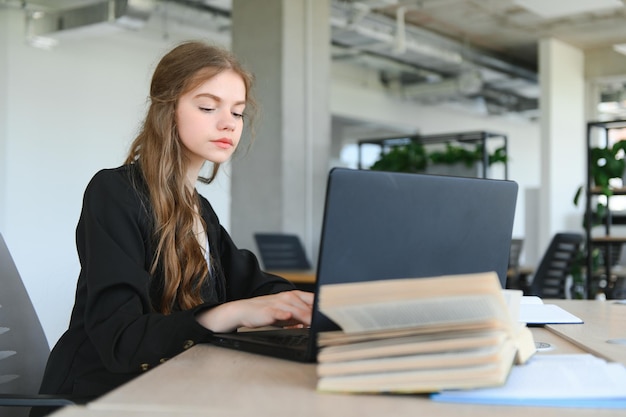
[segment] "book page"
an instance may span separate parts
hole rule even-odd
[[[445,351],[430,353],[420,353],[398,356],[336,362],[323,362],[318,364],[317,369],[318,376],[348,375],[353,374],[404,371],[414,369],[427,369],[481,366],[499,361],[503,349],[501,345],[495,345],[462,350]]]
[[[519,317],[521,300],[523,297],[523,291],[520,290],[506,289],[501,290],[509,310],[512,322],[517,322]]]
[[[360,305],[376,302],[392,302],[409,299],[430,299],[444,297],[460,297],[468,295],[483,295],[501,293],[501,288],[497,274],[494,272],[443,276],[428,278],[415,278],[395,279],[322,285],[320,289],[320,308],[323,310],[337,306]]]
[[[492,330],[494,331],[479,331],[473,332],[440,334],[435,336],[431,335],[420,335],[381,339],[328,347],[320,350],[317,359],[319,363],[327,362],[353,360],[360,359],[389,357],[425,353],[456,351],[501,345],[509,338],[509,334],[504,331]]]
[[[510,310],[506,302],[496,273],[483,273],[425,278],[402,279],[323,285],[320,290],[319,307],[322,313],[339,325],[344,332],[348,333],[463,323],[468,324],[491,320],[512,321]]]
[[[389,393],[430,393],[440,391],[444,389],[465,389],[500,385],[504,383],[509,373],[515,352],[515,348],[510,343],[502,344],[497,360],[484,364],[466,366],[433,368],[423,368],[392,372],[378,372],[319,377],[317,389],[321,391],[365,393],[369,392],[376,393],[384,392]]]
[[[391,329],[459,323],[477,323],[497,319],[510,322],[509,312],[501,296],[487,295],[464,295],[466,296],[443,297],[420,299],[399,300],[392,302],[376,302],[367,304],[338,306],[322,309],[323,313],[340,326],[343,331],[347,333]]]
[[[392,329],[347,333],[341,330],[321,332],[317,335],[318,339],[317,342],[320,347],[352,343],[364,341],[398,337],[413,335],[427,335],[431,338],[435,338],[442,334],[453,334],[460,337],[467,333],[490,330],[500,330],[507,331],[509,328],[509,323],[493,319],[475,323],[449,324],[411,327],[400,329]]]

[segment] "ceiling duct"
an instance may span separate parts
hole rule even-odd
[[[57,7],[51,9],[49,1],[40,0],[22,2],[21,7],[26,11],[27,27],[27,39],[33,39],[49,36],[56,33],[84,28],[101,23],[112,24],[127,29],[139,29],[146,23],[155,7],[155,0],[106,0],[77,2],[68,0],[56,1]]]
[[[433,104],[448,101],[472,101],[478,98],[500,113],[533,111],[537,109],[538,81],[536,72],[510,63],[488,53],[474,48],[470,45],[449,39],[405,22],[407,2],[399,2],[394,17],[381,14],[363,2],[349,2],[333,1],[331,12],[331,34],[334,48],[343,50],[341,54],[334,55],[333,59],[351,60],[357,64],[362,64],[365,58],[374,56],[388,61],[387,68],[379,69],[379,80],[393,94],[425,104]],[[396,63],[392,67],[389,62]]]
[[[514,113],[523,114],[531,118],[536,118],[539,114],[539,100],[536,98],[530,98],[516,94],[516,93],[509,91],[498,90],[487,87],[482,89],[480,94],[485,104],[487,110],[489,114],[500,114]]]
[[[470,70],[461,72],[458,76],[448,78],[438,82],[407,82],[407,78],[381,78],[381,81],[389,90],[406,98],[426,103],[438,102],[448,100],[460,96],[470,96],[475,95],[481,92],[483,86],[483,82],[479,72]]]

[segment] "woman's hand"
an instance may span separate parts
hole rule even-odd
[[[259,327],[271,325],[286,326],[301,324],[308,326],[311,321],[313,301],[314,297],[313,293],[295,290],[234,301],[223,304],[198,314],[197,321],[203,326],[215,332],[224,332],[233,331],[240,327]]]

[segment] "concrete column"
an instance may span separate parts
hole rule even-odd
[[[316,263],[322,219],[326,180],[329,166],[330,130],[329,92],[330,76],[330,51],[329,0],[272,0],[256,1],[234,0],[232,16],[232,50],[256,76],[255,96],[260,106],[260,117],[257,121],[255,138],[249,151],[240,153],[233,161],[232,177],[231,234],[239,246],[256,251],[252,233],[259,231],[296,233],[301,237],[311,262]]]
[[[582,231],[582,216],[580,208],[573,205],[573,198],[577,188],[585,182],[586,174],[586,134],[584,56],[582,51],[555,39],[542,39],[539,44],[539,70],[541,90],[541,177],[539,221],[539,240],[538,245],[541,254],[546,249],[553,234],[562,231]]]

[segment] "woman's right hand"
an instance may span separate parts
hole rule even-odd
[[[314,293],[297,290],[293,290],[280,293],[233,301],[218,306],[200,313],[196,318],[201,325],[214,332],[228,332],[233,331],[240,327],[248,327],[252,328],[272,325],[279,326],[289,326],[301,324],[306,326],[310,326]]]

